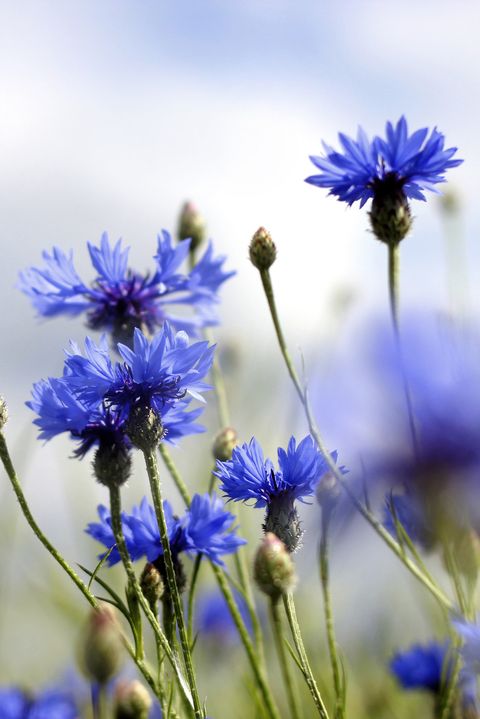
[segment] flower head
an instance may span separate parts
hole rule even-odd
[[[306,436],[297,447],[295,438],[291,437],[286,452],[283,448],[278,448],[278,458],[279,470],[275,471],[273,464],[270,459],[264,459],[262,450],[257,440],[253,437],[250,442],[233,448],[232,459],[225,462],[217,461],[217,470],[215,474],[221,481],[220,488],[230,500],[241,501],[253,500],[255,507],[261,508],[267,506],[275,496],[288,495],[293,499],[301,500],[313,494],[317,484],[328,469],[326,462],[315,446],[311,437]]]
[[[224,257],[214,257],[211,243],[195,268],[187,274],[179,270],[189,252],[190,241],[186,240],[175,247],[169,234],[163,230],[159,237],[154,272],[142,275],[128,268],[129,248],[123,249],[120,240],[112,247],[105,232],[98,247],[87,243],[91,261],[97,275],[90,285],[85,284],[75,270],[72,253],[67,255],[58,248],[43,253],[44,268],[32,267],[20,273],[18,286],[31,300],[39,315],[50,318],[61,314],[76,315],[85,313],[88,327],[112,333],[114,339],[130,342],[135,327],[154,333],[167,320],[178,329],[185,329],[194,334],[200,328],[218,323],[215,311],[220,286],[235,273],[223,271]],[[194,316],[174,316],[170,308],[175,305],[190,306],[195,312]]]
[[[174,560],[180,553],[199,554],[206,556],[217,564],[223,565],[221,556],[235,552],[246,541],[236,535],[236,529],[232,528],[235,517],[230,513],[225,511],[222,501],[214,495],[201,495],[195,494],[190,506],[182,517],[176,517],[171,506],[166,499],[163,504],[170,547]],[[148,562],[155,563],[163,554],[163,550],[155,511],[144,497],[139,507],[134,507],[131,514],[122,513],[122,525],[128,550],[133,561],[145,556]],[[90,523],[85,531],[110,549],[116,545],[111,525],[110,513],[101,505],[98,509],[100,523]],[[115,548],[108,556],[107,562],[111,566],[121,560]]]
[[[75,454],[82,456],[93,446],[104,448],[115,446],[120,452],[131,448],[127,424],[133,409],[139,406],[153,411],[161,423],[166,440],[174,443],[181,436],[202,430],[195,422],[202,409],[188,411],[192,398],[202,400],[201,393],[210,387],[202,380],[212,364],[214,348],[203,341],[189,345],[185,332],[174,333],[167,323],[162,330],[149,342],[138,329],[135,333],[133,350],[119,344],[119,351],[124,361],[112,363],[104,339],[98,346],[90,338],[86,338],[84,355],[73,342],[67,354],[63,376],[40,381],[34,385],[31,400],[26,404],[39,416],[33,421],[40,429],[40,438],[48,440],[60,433],[67,432],[81,444]]]
[[[440,690],[442,685],[442,677],[446,671],[446,678],[451,670],[451,663],[448,656],[449,646],[447,642],[441,643],[434,641],[426,645],[416,644],[406,651],[395,654],[390,663],[390,669],[404,689],[425,689],[437,694]]]
[[[328,469],[327,463],[316,447],[311,437],[307,436],[298,446],[294,437],[290,439],[287,450],[278,448],[278,458],[279,470],[275,471],[273,464],[270,459],[264,459],[262,450],[256,439],[252,438],[249,444],[234,447],[231,459],[225,462],[217,461],[217,470],[215,474],[221,481],[220,488],[231,501],[253,501],[256,508],[268,507],[264,529],[277,535],[291,552],[295,549],[302,534],[294,504],[295,499],[302,501],[314,493],[316,486]],[[336,453],[331,455],[336,461]]]
[[[425,200],[424,190],[436,191],[435,185],[445,181],[444,175],[447,170],[461,164],[462,160],[452,158],[458,148],[444,149],[445,137],[435,128],[428,137],[428,128],[419,129],[409,136],[406,118],[402,116],[394,128],[391,122],[386,123],[386,139],[377,136],[370,142],[364,130],[359,128],[356,141],[339,132],[339,138],[343,153],[339,152],[324,143],[325,155],[310,157],[311,161],[321,172],[306,179],[308,183],[324,188],[330,188],[330,194],[351,205],[358,200],[362,207],[369,199],[380,193],[387,187],[402,190],[407,197],[414,199]]]
[[[77,719],[79,715],[74,701],[68,693],[52,689],[46,690],[33,697],[16,688],[6,688],[0,688],[0,719]]]

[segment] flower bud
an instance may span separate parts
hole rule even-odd
[[[191,239],[190,250],[194,251],[204,242],[206,235],[206,224],[204,219],[198,211],[194,204],[190,202],[186,202],[183,206],[179,217],[178,232],[178,236],[180,241],[187,239]]]
[[[144,568],[140,580],[140,586],[145,597],[152,608],[162,598],[165,589],[163,580],[160,573],[153,563],[147,563]]]
[[[252,263],[259,271],[267,271],[276,259],[276,247],[269,233],[262,227],[260,227],[253,236],[249,248],[249,255]]]
[[[8,411],[6,403],[3,397],[1,395],[0,398],[0,431],[2,430],[6,423],[8,419]]]
[[[284,543],[273,533],[267,532],[260,546],[257,551],[254,562],[254,578],[260,590],[269,596],[274,599],[279,599],[281,595],[292,591],[296,583],[296,578],[294,564],[290,555]]]
[[[98,482],[103,485],[109,487],[121,487],[128,479],[131,472],[131,459],[130,452],[125,445],[120,446],[117,444],[105,444],[99,446],[94,456],[93,465],[94,474]]]
[[[115,688],[114,705],[114,719],[147,719],[148,715],[153,703],[149,693],[145,687],[137,680],[119,682]]]
[[[89,617],[83,642],[81,661],[85,673],[92,679],[102,685],[106,684],[120,669],[124,658],[124,652],[120,629],[114,609],[109,604],[103,604],[97,609],[93,609]]]
[[[236,431],[230,427],[226,427],[219,432],[214,439],[212,450],[214,458],[220,461],[226,461],[231,460],[233,449],[238,443],[238,439]]]
[[[397,245],[407,235],[411,228],[412,220],[409,204],[404,191],[394,173],[389,177],[388,175],[374,187],[374,195],[371,207],[370,215],[371,227],[377,239],[389,245]]]
[[[139,405],[133,407],[130,413],[127,424],[127,432],[130,439],[135,446],[142,451],[149,452],[155,449],[164,435],[164,431],[163,426],[159,417],[150,407]]]

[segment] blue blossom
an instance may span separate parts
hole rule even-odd
[[[26,694],[17,688],[0,688],[0,719],[78,719],[79,713],[72,698],[65,692],[58,690],[46,690],[34,697]]]
[[[461,653],[464,661],[465,669],[475,675],[480,674],[480,626],[462,619],[453,619],[452,624],[457,632],[463,640],[463,645],[461,649]]]
[[[428,137],[428,128],[419,129],[409,136],[406,119],[403,115],[394,127],[390,121],[386,123],[386,139],[377,136],[370,142],[364,130],[359,127],[356,141],[339,132],[339,138],[342,149],[340,153],[324,143],[325,154],[321,156],[311,156],[310,159],[321,173],[307,177],[306,182],[319,187],[330,189],[330,194],[351,205],[358,200],[362,207],[369,199],[381,194],[387,186],[388,191],[401,190],[405,196],[414,199],[425,200],[424,190],[437,191],[435,186],[445,181],[445,172],[449,169],[458,166],[463,160],[452,158],[458,148],[444,149],[445,137],[435,127]]]
[[[451,671],[451,659],[448,655],[450,647],[448,642],[439,642],[433,641],[425,645],[416,644],[406,651],[395,654],[390,663],[390,669],[404,689],[425,689],[437,694],[441,691],[442,677],[448,678]]]
[[[207,557],[217,564],[224,565],[221,556],[235,552],[246,541],[236,535],[236,528],[231,527],[235,520],[234,516],[225,510],[222,501],[214,495],[201,495],[195,494],[190,506],[182,517],[176,517],[168,500],[163,503],[171,552],[175,559],[182,551],[191,554],[200,554]],[[139,507],[133,507],[131,514],[122,513],[122,525],[129,553],[133,561],[145,556],[148,562],[155,563],[163,554],[163,550],[155,511],[144,497]],[[102,504],[98,509],[100,523],[90,523],[85,531],[91,536],[102,543],[109,549],[116,544],[111,525],[110,513]],[[111,566],[118,562],[120,558],[117,551],[113,550],[108,557],[107,562]]]
[[[176,328],[195,333],[201,328],[219,323],[215,311],[220,286],[235,273],[223,270],[224,257],[214,257],[211,243],[195,268],[186,274],[179,269],[188,257],[190,241],[186,240],[174,246],[169,233],[163,230],[159,238],[153,274],[140,274],[128,268],[129,248],[123,249],[120,239],[112,248],[105,232],[98,247],[88,243],[90,258],[97,275],[90,285],[85,284],[75,270],[72,253],[66,254],[56,247],[49,253],[43,252],[44,267],[32,267],[19,274],[19,287],[31,300],[38,314],[45,317],[85,314],[88,327],[112,333],[115,338],[129,341],[135,326],[153,333],[167,320]],[[192,307],[194,316],[177,316],[170,313],[173,305]]]
[[[223,646],[235,643],[239,640],[238,631],[234,622],[229,608],[222,594],[216,588],[202,592],[196,599],[195,605],[196,619],[196,628],[202,637],[212,640],[217,645]],[[251,619],[245,601],[240,594],[235,593],[235,600],[243,621],[251,633]]]
[[[261,508],[267,506],[275,496],[287,495],[293,499],[302,500],[306,497],[313,495],[316,486],[324,474],[329,470],[325,460],[316,447],[311,437],[307,435],[297,447],[295,438],[291,437],[286,452],[283,448],[278,448],[278,458],[279,470],[275,471],[272,461],[264,458],[262,449],[255,438],[239,447],[233,449],[231,461],[217,461],[217,470],[215,474],[221,481],[220,488],[231,501],[254,501],[254,507]],[[336,461],[336,452],[331,455]]]
[[[259,508],[266,507],[266,515],[263,527],[266,532],[272,532],[283,541],[289,551],[293,552],[297,547],[303,533],[301,529],[298,514],[294,504],[295,500],[302,501],[313,494],[317,485],[328,469],[326,461],[316,447],[311,437],[307,435],[297,447],[295,438],[291,437],[286,452],[283,448],[278,448],[278,458],[279,470],[275,471],[273,464],[270,459],[264,459],[262,449],[255,438],[251,439],[250,443],[234,448],[230,460],[223,462],[217,460],[217,470],[214,474],[221,480],[220,488],[231,501],[253,501],[253,506]],[[336,462],[337,454],[332,452],[332,457]]]
[[[97,345],[88,337],[85,342],[85,355],[73,342],[67,353],[63,376],[40,381],[33,386],[32,399],[26,404],[38,415],[34,422],[40,429],[39,438],[47,440],[66,431],[79,445],[75,454],[81,458],[92,446],[104,450],[114,448],[116,453],[125,455],[132,448],[127,432],[127,424],[131,409],[142,405],[156,412],[163,428],[165,440],[174,444],[182,436],[203,431],[196,421],[202,409],[189,410],[192,398],[203,400],[201,393],[210,387],[202,380],[212,364],[214,348],[203,341],[189,345],[185,332],[174,333],[166,322],[164,328],[149,342],[139,330],[135,330],[133,350],[119,344],[119,351],[124,361],[114,363],[110,358],[105,338]]]

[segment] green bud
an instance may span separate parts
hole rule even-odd
[[[99,608],[92,611],[89,617],[84,637],[81,658],[81,664],[86,674],[92,679],[102,685],[106,684],[111,678],[117,674],[123,662],[124,652],[120,629],[115,612],[112,606],[107,604],[102,604]]]
[[[6,423],[8,419],[8,411],[6,403],[3,397],[1,395],[0,398],[0,431],[2,430]]]
[[[377,239],[389,245],[397,245],[411,231],[412,219],[408,200],[402,187],[392,172],[391,177],[387,175],[374,189],[374,194],[370,214],[371,227]]]
[[[119,682],[115,688],[114,705],[114,719],[147,719],[150,710],[153,702],[146,688],[137,680]]]
[[[294,565],[291,556],[283,542],[271,532],[267,532],[260,546],[257,551],[254,562],[254,578],[257,585],[261,591],[274,599],[279,599],[281,595],[292,591],[296,583],[296,578]]]
[[[214,439],[212,450],[214,458],[220,461],[226,461],[231,459],[232,455],[233,449],[238,443],[238,439],[236,431],[230,427],[226,427],[219,432]]]
[[[252,263],[259,271],[267,271],[276,259],[276,247],[270,235],[265,228],[260,227],[253,236],[249,248],[249,255]]]
[[[125,446],[120,447],[116,445],[100,445],[96,451],[93,462],[94,475],[99,483],[108,487],[121,487],[128,479],[131,472],[131,458],[130,453]]]
[[[140,580],[141,590],[152,608],[162,598],[165,589],[162,577],[155,565],[151,563],[147,563],[144,568]]]
[[[178,232],[178,236],[180,241],[187,239],[191,239],[190,250],[194,251],[204,242],[206,235],[206,224],[204,219],[192,202],[186,202],[183,206],[179,217]]]
[[[134,445],[139,449],[143,451],[149,452],[155,449],[164,435],[164,430],[160,419],[156,413],[149,407],[139,405],[132,408],[127,424],[127,433]]]

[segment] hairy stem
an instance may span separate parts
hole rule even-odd
[[[299,707],[289,663],[286,651],[282,623],[279,611],[279,603],[277,598],[271,598],[270,603],[270,612],[273,635],[286,691],[291,715],[292,719],[301,719],[301,712]]]

